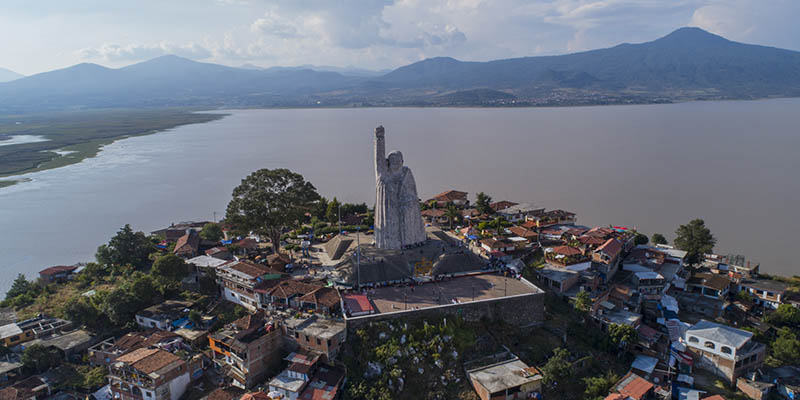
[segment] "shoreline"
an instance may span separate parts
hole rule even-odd
[[[26,175],[77,164],[87,159],[95,158],[102,150],[104,146],[112,144],[118,141],[134,137],[145,136],[169,131],[178,127],[200,123],[205,123],[220,120],[230,115],[229,113],[214,113],[218,110],[203,110],[191,112],[194,114],[200,114],[204,113],[210,117],[207,121],[182,123],[169,127],[161,129],[156,129],[140,133],[135,133],[106,138],[96,139],[61,147],[55,149],[41,150],[45,153],[51,153],[55,155],[52,159],[39,164],[34,167],[11,173],[4,174],[0,173],[0,189],[13,186],[19,183],[32,181],[32,179],[23,177]]]

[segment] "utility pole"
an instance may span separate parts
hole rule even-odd
[[[343,233],[342,232],[341,225],[341,203],[339,203],[338,210],[338,226],[339,234]]]

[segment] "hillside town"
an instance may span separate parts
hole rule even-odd
[[[410,382],[440,387],[430,398],[531,398],[684,399],[793,398],[800,387],[797,365],[798,343],[793,331],[800,306],[796,281],[763,275],[758,264],[738,255],[696,254],[648,238],[634,229],[620,226],[594,227],[580,225],[576,213],[509,201],[494,201],[482,192],[474,205],[464,191],[448,190],[420,204],[427,239],[416,247],[382,254],[370,248],[372,211],[363,206],[328,202],[323,212],[307,214],[307,222],[284,233],[279,248],[260,235],[239,235],[227,222],[192,222],[172,224],[147,236],[124,228],[98,253],[98,263],[44,268],[34,283],[18,279],[4,303],[2,382],[3,399],[89,398],[102,399],[253,399],[414,398]],[[537,331],[556,338],[542,359],[523,349]],[[607,353],[598,376],[585,376],[578,391],[564,386],[572,377],[590,371],[593,352]],[[467,330],[475,323],[490,331],[491,344],[478,334],[456,344],[457,326]],[[149,273],[136,264],[136,246],[151,247]],[[442,343],[425,350],[424,331],[434,326],[453,335],[431,335]],[[373,342],[375,359],[353,359]],[[579,340],[595,342],[588,352],[570,342]],[[58,294],[67,290],[74,294],[59,305]],[[576,323],[589,338],[574,338]],[[369,392],[371,384],[387,391]],[[143,306],[131,311],[120,305]]]
[[[414,177],[398,150],[385,155],[385,129],[375,128],[376,201],[374,207],[325,199],[301,175],[286,169],[261,169],[247,176],[234,190],[223,221],[180,222],[146,234],[125,226],[97,250],[94,263],[44,268],[33,282],[20,275],[7,293],[0,316],[2,400],[59,399],[140,400],[525,399],[793,399],[800,388],[800,341],[793,330],[800,325],[800,279],[769,276],[745,256],[713,254],[716,240],[701,218],[678,226],[671,246],[663,234],[644,235],[631,226],[582,226],[574,212],[477,194],[472,203],[467,192],[449,189],[425,201],[418,198]]]

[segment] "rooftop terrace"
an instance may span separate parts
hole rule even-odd
[[[387,313],[406,310],[421,309],[443,305],[495,299],[519,295],[540,293],[541,290],[529,282],[491,273],[459,277],[413,286],[389,286],[368,290],[367,296],[377,313]]]

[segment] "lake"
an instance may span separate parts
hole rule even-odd
[[[678,225],[702,217],[718,239],[717,253],[737,252],[762,264],[763,271],[784,274],[799,273],[793,249],[800,215],[800,179],[796,176],[800,166],[800,98],[762,101],[702,102],[662,105],[610,106],[572,108],[440,109],[436,108],[251,110],[231,111],[227,118],[203,124],[189,125],[152,135],[125,139],[106,146],[98,156],[74,165],[20,176],[31,180],[0,190],[0,289],[6,290],[18,272],[33,278],[44,267],[92,260],[95,249],[126,223],[147,232],[184,220],[208,220],[222,217],[233,188],[253,169],[285,167],[301,173],[326,197],[352,202],[374,202],[373,131],[378,124],[386,126],[387,150],[401,150],[416,179],[422,199],[451,188],[470,192],[471,200],[481,190],[498,200],[531,202],[550,209],[560,208],[577,213],[580,225],[627,225],[647,234],[662,233],[671,239]]]

